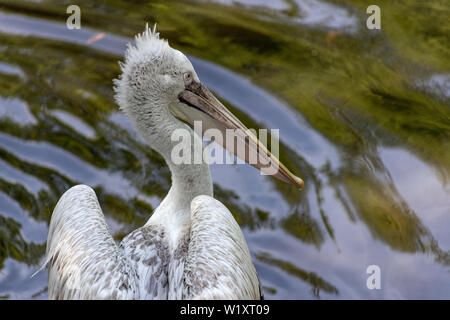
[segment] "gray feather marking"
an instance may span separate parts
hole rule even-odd
[[[124,253],[129,259],[129,263],[136,272],[138,279],[138,289],[140,299],[168,299],[168,274],[169,252],[165,237],[165,233],[162,227],[151,225],[147,225],[134,231],[124,238],[120,246],[124,249]]]

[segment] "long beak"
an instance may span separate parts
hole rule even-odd
[[[293,174],[281,163],[277,157],[267,150],[264,144],[233,115],[204,85],[199,82],[192,81],[177,98],[186,105],[178,106],[171,106],[171,111],[175,116],[192,125],[196,121],[202,121],[202,129],[204,133],[208,129],[214,128],[220,130],[223,136],[222,141],[216,141],[233,154],[248,163],[262,171],[263,174],[272,175],[281,180],[291,184],[300,189],[304,188],[304,183],[302,179]],[[227,129],[232,129],[234,133],[233,139],[238,139],[238,144],[225,142],[230,135],[225,134]],[[244,148],[239,148],[239,143],[245,146]]]

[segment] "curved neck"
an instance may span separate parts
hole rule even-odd
[[[152,148],[159,152],[165,160],[169,167],[171,172],[172,185],[167,195],[153,214],[151,220],[155,220],[156,216],[166,216],[165,219],[170,215],[176,215],[178,222],[183,223],[190,220],[190,208],[191,202],[197,195],[206,195],[213,196],[213,186],[210,172],[209,165],[202,160],[199,164],[195,164],[194,159],[201,159],[203,152],[202,139],[188,126],[175,118],[169,112],[165,106],[164,108],[159,108],[160,112],[156,118],[154,115],[143,114],[134,116],[129,115],[131,120]],[[184,163],[180,163],[180,159],[179,154],[184,155],[186,151],[191,157],[183,156]]]
[[[190,214],[190,208],[191,202],[197,195],[206,195],[213,196],[213,185],[210,172],[209,165],[202,160],[197,165],[194,161],[194,156],[197,159],[202,159],[203,148],[201,138],[190,128],[186,125],[180,122],[181,127],[177,129],[182,129],[187,135],[179,141],[171,142],[170,152],[166,154],[161,153],[169,167],[171,172],[172,185],[167,196],[163,201],[171,204],[171,210],[175,211],[182,210],[187,210]],[[172,155],[173,148],[182,149],[186,152],[186,150],[190,150],[190,156],[187,163],[179,163]]]

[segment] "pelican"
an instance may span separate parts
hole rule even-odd
[[[248,157],[255,152],[279,169],[273,176],[302,189],[303,181],[291,173],[255,136],[247,132],[247,128],[201,83],[189,59],[181,52],[170,47],[167,41],[159,37],[155,26],[152,31],[147,25],[144,32],[136,36],[135,45],[129,45],[125,54],[125,62],[120,64],[122,73],[115,81],[115,101],[151,147],[162,155],[170,169],[172,184],[169,192],[144,225],[130,233],[118,244],[113,240],[94,191],[86,185],[78,185],[71,188],[62,195],[53,212],[50,223],[44,267],[48,269],[48,294],[51,299],[262,299],[261,286],[242,231],[230,212],[223,204],[213,198],[213,187],[209,167],[204,161],[192,164],[177,164],[172,160],[171,152],[177,142],[170,138],[175,130],[184,130],[203,148],[202,139],[191,127],[194,121],[202,121],[204,131],[208,128],[239,130],[248,147],[253,142],[257,147],[243,153],[233,149],[233,154],[248,162]],[[258,162],[254,166],[263,171],[267,168]]]

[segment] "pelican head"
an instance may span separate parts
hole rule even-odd
[[[253,152],[257,155],[256,159],[264,159],[265,165],[260,161],[250,164],[264,172],[270,167],[276,167],[275,177],[299,188],[303,188],[303,181],[294,175],[236,118],[201,82],[188,58],[181,52],[170,47],[167,41],[160,38],[155,27],[151,31],[147,26],[145,31],[136,37],[135,46],[129,46],[125,56],[125,62],[121,64],[122,74],[115,82],[116,100],[121,109],[125,112],[133,123],[155,149],[162,154],[167,162],[171,144],[165,137],[169,137],[174,130],[186,124],[193,125],[195,121],[202,121],[202,131],[213,128],[222,131],[225,138],[225,130],[229,129],[236,130],[239,136],[247,147],[245,151],[234,148],[229,151],[247,162]],[[227,149],[226,139],[217,142]]]

